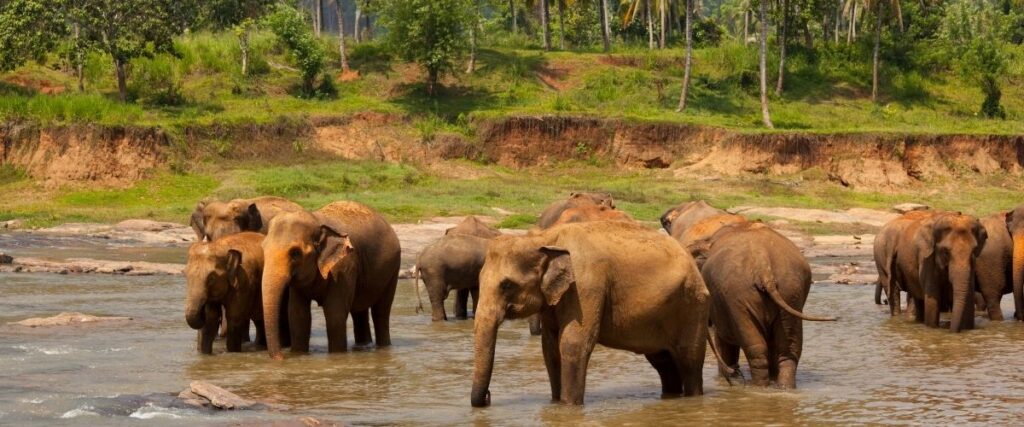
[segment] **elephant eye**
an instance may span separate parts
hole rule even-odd
[[[300,258],[301,258],[302,253],[301,249],[297,248],[298,247],[293,247],[288,251],[288,255],[292,260],[296,260]]]
[[[502,291],[508,291],[514,288],[516,286],[515,285],[512,281],[508,279],[504,279],[499,285]]]

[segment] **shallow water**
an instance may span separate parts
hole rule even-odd
[[[0,425],[137,425],[143,420],[147,425],[218,424],[310,416],[359,424],[480,424],[520,425],[585,423],[599,425],[646,424],[682,421],[735,424],[782,424],[863,423],[1019,424],[1024,418],[1024,363],[1016,352],[1024,342],[1024,324],[979,320],[977,330],[955,335],[887,316],[887,308],[873,305],[871,286],[814,285],[805,311],[841,316],[836,323],[805,322],[805,352],[798,373],[798,390],[786,391],[730,386],[715,375],[711,353],[705,366],[705,397],[661,400],[658,376],[642,356],[598,347],[590,364],[585,407],[579,408],[551,404],[538,338],[530,338],[524,321],[508,322],[501,331],[492,386],[493,407],[473,410],[469,404],[472,352],[472,321],[430,322],[429,316],[414,314],[415,296],[410,281],[401,281],[392,316],[393,347],[327,355],[322,316],[314,316],[312,354],[273,363],[262,351],[227,355],[218,341],[213,357],[194,353],[195,333],[183,323],[184,283],[181,277],[0,274],[0,323],[70,311],[134,317],[134,321],[99,325],[30,329],[0,325]],[[193,379],[207,380],[250,398],[291,406],[284,414],[245,411],[218,413],[171,407],[168,393],[181,391]],[[183,260],[184,248],[123,248],[116,245],[65,243],[61,249],[103,259],[145,253],[168,263]],[[23,255],[41,248],[26,243],[18,247],[0,245],[5,251]],[[1003,298],[1004,313],[1012,313],[1012,298]]]

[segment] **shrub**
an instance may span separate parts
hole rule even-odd
[[[293,58],[302,75],[302,96],[316,96],[314,88],[316,79],[325,66],[326,56],[322,46],[318,41],[305,21],[305,14],[288,5],[279,4],[275,12],[267,17],[267,22],[272,31],[287,49]]]
[[[169,55],[163,54],[148,58],[137,58],[132,63],[132,79],[129,88],[130,97],[146,104],[171,106],[185,104],[185,99],[181,92],[180,78],[175,59]]]

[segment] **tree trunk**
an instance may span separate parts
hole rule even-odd
[[[473,9],[473,17],[470,32],[470,53],[466,71],[467,74],[471,74],[475,71],[475,67],[477,52],[477,33],[479,25],[479,14],[478,5],[474,0]]]
[[[436,95],[439,76],[439,71],[431,68],[428,72],[428,85],[427,90],[429,95],[432,96]]]
[[[842,18],[842,3],[839,3],[836,13],[835,22],[834,41],[835,44],[838,45],[840,40],[840,33]]]
[[[241,56],[241,73],[244,78],[248,76],[249,50],[249,29],[247,23],[243,22],[242,26],[239,30],[239,44]]]
[[[80,37],[80,26],[76,21],[73,25],[73,31],[75,42],[74,46],[75,54],[75,72],[77,79],[79,92],[84,92],[84,59],[83,50],[78,42]]]
[[[361,31],[361,17],[362,11],[357,0],[354,18],[354,23],[353,36],[356,43],[362,42]]]
[[[872,82],[872,94],[871,98],[873,102],[877,100],[879,81],[880,46],[880,41],[882,30],[882,19],[883,17],[882,0],[877,0],[876,15],[876,25],[874,37],[873,59]]]
[[[666,30],[667,24],[666,7],[665,0],[657,0],[659,8],[660,29],[659,44],[659,48],[664,49],[666,46]]]
[[[314,32],[317,37],[321,36],[322,20],[322,0],[315,0],[314,3],[315,10],[314,15],[314,20],[313,24],[314,28]]]
[[[127,102],[126,71],[126,65],[123,60],[115,58],[114,60],[115,64],[115,69],[118,86],[119,100],[122,102]]]
[[[759,9],[760,31],[759,50],[760,92],[762,119],[765,126],[769,128],[773,128],[768,107],[767,82],[767,65],[766,60],[767,52],[767,9],[766,0],[761,0]]]
[[[518,34],[518,23],[516,6],[514,0],[509,0],[509,4],[511,19],[511,26],[513,34]]]
[[[743,43],[745,46],[749,44],[749,31],[750,11],[745,9],[744,14],[743,40]]]
[[[564,0],[555,0],[557,3],[559,23],[560,27],[559,40],[559,48],[564,51],[565,47],[565,33],[564,4]]]
[[[339,45],[340,60],[342,69],[346,73],[350,71],[347,56],[347,51],[345,38],[344,21],[344,15],[342,3],[342,0],[335,0],[335,12],[338,23]]]
[[[692,61],[692,0],[685,0],[685,25],[684,29],[686,45],[685,48],[685,56],[684,75],[679,103],[676,112],[682,112],[686,107],[688,92],[688,88],[690,81]]]
[[[549,51],[551,50],[550,19],[548,0],[541,0],[540,7],[540,12],[542,25],[543,39],[543,46],[544,50]]]
[[[786,48],[787,40],[788,10],[789,0],[782,0],[782,21],[780,27],[780,38],[779,40],[780,56],[779,68],[777,84],[775,90],[777,96],[781,95],[783,89],[785,70]]]
[[[364,39],[367,41],[372,41],[374,37],[374,31],[372,17],[368,14],[364,14],[363,17],[364,21],[365,35]],[[369,0],[366,0],[366,3],[369,4]]]
[[[651,0],[645,0],[645,16],[648,34],[649,48],[651,50],[655,49],[654,31],[653,22],[653,15],[651,12]]]
[[[599,0],[600,15],[602,30],[602,36],[604,52],[609,52],[611,47],[609,18],[608,13],[607,0]]]

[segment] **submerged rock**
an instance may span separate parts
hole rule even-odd
[[[94,316],[76,312],[64,312],[55,316],[43,318],[31,318],[16,322],[9,323],[10,325],[32,327],[61,326],[65,326],[74,324],[91,323],[111,321],[123,321],[132,320],[132,317],[116,317],[112,316],[108,317]]]
[[[190,383],[189,387],[178,394],[177,399],[184,405],[201,408],[207,408],[223,410],[286,410],[285,406],[246,399],[216,385],[200,380],[195,380]]]
[[[168,263],[157,263],[138,261],[117,261],[99,260],[84,258],[71,258],[61,261],[46,260],[35,258],[10,258],[6,263],[0,256],[0,272],[31,273],[54,273],[58,274],[81,273],[118,274],[141,276],[148,275],[181,275],[185,265]]]

